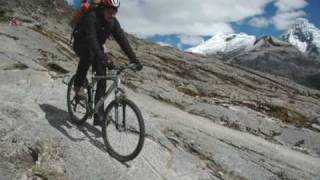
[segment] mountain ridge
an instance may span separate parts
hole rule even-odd
[[[320,48],[320,30],[312,24],[306,19],[302,18],[298,18],[289,28],[285,33],[278,37],[278,39],[289,43],[297,48],[300,52],[305,53],[309,55],[314,55],[319,56]],[[227,49],[218,44],[223,44],[227,43],[226,39],[222,36],[239,36],[243,38],[243,41],[247,41],[252,42],[252,39],[259,39],[269,35],[266,35],[259,37],[254,36],[243,33],[239,33],[237,34],[233,33],[229,34],[218,33],[210,39],[203,43],[195,47],[190,48],[185,51],[190,52],[197,53],[207,55],[221,54],[220,53],[228,54],[229,52]],[[248,51],[253,48],[253,43],[248,43],[243,45],[237,50],[241,53],[243,49]],[[223,39],[226,41],[215,42],[216,44],[212,43],[212,39]],[[235,49],[238,47],[234,46],[229,49]]]

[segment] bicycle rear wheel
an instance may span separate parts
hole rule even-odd
[[[75,74],[71,79],[68,84],[67,93],[67,102],[68,112],[70,117],[73,122],[77,124],[81,124],[85,122],[87,120],[88,116],[89,109],[87,100],[78,98],[75,93],[74,88]],[[87,99],[91,98],[90,97],[89,93],[90,93],[89,89],[87,89]]]
[[[139,154],[142,149],[144,142],[145,134],[145,130],[144,121],[140,111],[136,105],[130,100],[124,98],[118,102],[115,100],[113,101],[107,106],[102,128],[102,132],[104,141],[108,151],[111,156],[120,161],[123,162],[129,161],[133,159]]]

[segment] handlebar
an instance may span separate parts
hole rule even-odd
[[[123,71],[127,69],[132,69],[130,70],[136,71],[137,65],[135,64],[131,64],[127,65],[115,66],[111,69],[108,69],[111,71],[107,71],[107,75],[105,76],[94,75],[93,77],[96,79],[107,79],[111,78],[115,76],[119,76]]]
[[[121,74],[124,70],[129,69],[134,70],[132,71],[136,71],[137,65],[135,64],[131,64],[127,65],[117,66],[114,68],[110,70],[115,70],[117,75]]]

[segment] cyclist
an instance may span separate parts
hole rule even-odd
[[[120,5],[120,0],[100,0],[100,2],[92,9],[84,15],[76,26],[73,33],[74,41],[73,46],[74,50],[80,59],[77,70],[74,88],[76,95],[80,98],[86,98],[86,94],[83,86],[86,79],[86,75],[90,65],[94,66],[97,75],[106,75],[106,67],[111,68],[112,63],[108,61],[103,46],[109,36],[112,35],[129,59],[129,64],[133,63],[136,64],[136,69],[140,71],[143,67],[139,60],[138,60],[127,39],[124,32],[115,16]],[[102,80],[97,83],[97,87],[95,101],[96,103],[102,96],[106,89],[106,81]],[[99,125],[103,116],[104,106],[101,106],[94,118],[94,125]]]

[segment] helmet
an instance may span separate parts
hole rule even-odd
[[[101,0],[101,2],[100,3],[106,6],[109,6],[110,8],[110,6],[115,8],[119,8],[120,4],[120,0]]]

